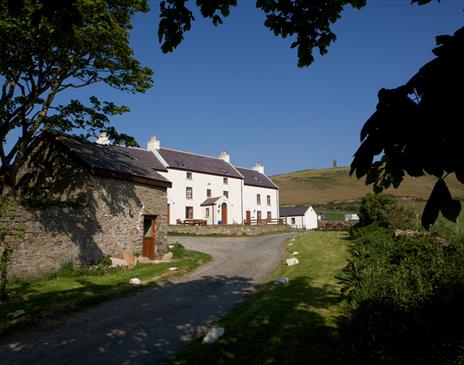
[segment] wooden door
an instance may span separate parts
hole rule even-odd
[[[246,224],[250,224],[251,222],[251,211],[246,211]]]
[[[156,217],[150,216],[144,216],[144,226],[143,249],[143,256],[153,260],[155,259],[155,253],[156,231]]]
[[[227,224],[227,205],[226,203],[222,203],[221,208],[221,216],[222,224]]]

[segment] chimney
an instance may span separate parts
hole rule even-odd
[[[96,143],[103,145],[109,145],[110,143],[110,141],[106,132],[101,132],[99,137],[97,138]]]
[[[254,170],[262,174],[264,174],[264,166],[261,165],[260,162],[257,162],[255,166],[253,167],[253,171]]]
[[[228,151],[223,150],[219,156],[218,158],[228,163],[230,163],[230,155],[226,152]]]
[[[155,150],[159,150],[160,148],[160,141],[155,137],[157,136],[152,136],[148,142],[147,145],[147,150],[154,152]]]

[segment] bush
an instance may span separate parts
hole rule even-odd
[[[169,251],[173,253],[173,258],[179,259],[183,257],[184,257],[186,250],[184,246],[179,243],[175,243],[175,244],[170,245]]]
[[[369,226],[358,228],[351,250],[352,256],[340,279],[342,283],[342,293],[349,306],[349,320],[341,331],[345,345],[343,357],[357,364],[440,364],[453,363],[462,353],[461,346],[464,342],[464,337],[461,332],[464,321],[462,310],[464,303],[464,246],[459,242],[450,247],[445,247],[427,238],[413,239],[395,239],[387,228],[374,224]]]

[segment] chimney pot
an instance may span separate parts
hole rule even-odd
[[[103,145],[109,145],[110,143],[110,141],[108,137],[107,132],[101,132],[99,136],[96,141],[96,143]]]
[[[155,150],[159,150],[160,148],[160,141],[158,140],[156,136],[152,136],[148,142],[147,145],[147,150],[154,152]]]

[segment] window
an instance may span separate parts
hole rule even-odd
[[[210,208],[206,208],[205,213],[206,218],[209,218],[210,216]]]
[[[270,221],[271,221],[272,217],[271,219],[271,212],[267,212],[267,220]]]
[[[188,180],[192,180],[192,172],[186,172],[186,177]]]
[[[207,190],[206,194],[208,198],[211,197],[211,189],[207,189]]]
[[[295,218],[291,218],[291,224],[294,225],[295,225]]]
[[[193,207],[191,207],[187,206],[185,210],[185,219],[193,219]]]
[[[186,198],[188,199],[192,199],[193,197],[193,191],[192,187],[186,187]]]
[[[262,217],[261,212],[262,211],[257,211],[257,220],[260,221]]]
[[[260,205],[261,203],[261,195],[259,194],[258,193],[256,197],[257,199],[257,204]]]
[[[226,177],[223,178],[223,183],[227,185],[228,183],[228,178]]]
[[[223,191],[223,195],[227,198],[229,198],[229,194],[228,191]]]
[[[271,196],[269,195],[267,195],[267,205],[271,205]]]

